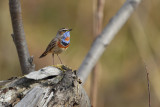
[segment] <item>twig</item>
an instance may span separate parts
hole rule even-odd
[[[103,16],[103,12],[104,8],[105,0],[93,0],[93,36],[96,37],[102,32],[102,28]],[[90,90],[91,94],[90,93],[91,97],[91,102],[93,106],[96,106],[97,101],[97,97],[98,83],[98,77],[99,79],[98,75],[99,77],[98,73],[97,66],[96,64],[93,69],[92,75],[91,77],[91,81],[92,81],[90,86]]]
[[[15,42],[14,34],[11,34],[11,36],[13,40],[14,44]]]
[[[12,37],[16,47],[19,58],[20,63],[22,72],[24,74],[26,74],[32,71],[34,71],[35,66],[34,66],[33,62],[33,58],[31,58],[28,51],[27,44],[25,39],[25,35],[22,22],[21,9],[20,0],[9,0],[10,13],[11,17],[12,24],[13,30],[13,34],[11,34]]]
[[[147,78],[148,90],[148,101],[149,107],[151,107],[150,94],[150,86],[149,75],[147,67],[147,65],[145,65],[145,69]]]
[[[149,72],[149,76],[150,78],[154,78],[155,79],[150,79],[150,83],[152,83],[152,88],[153,88],[158,99],[160,100],[160,92],[159,94],[160,87],[159,89],[160,85],[159,82],[156,81],[160,81],[160,74],[159,70],[160,71],[158,63],[157,63],[152,50],[151,48],[152,48],[149,42],[149,38],[148,40],[147,36],[150,36],[145,29],[145,25],[143,25],[143,22],[138,15],[134,15],[132,19],[130,24],[131,32],[131,36],[132,36],[140,56],[142,60],[142,61],[146,63],[147,67],[150,66],[150,69],[154,72]]]
[[[104,29],[102,33],[96,38],[91,47],[91,48],[88,53],[80,67],[78,71],[78,75],[79,77],[82,81],[82,83],[84,83],[89,74],[97,62],[100,57],[103,53],[107,45],[109,45],[109,44],[115,36],[116,34],[122,27],[128,19],[131,14],[132,14],[135,9],[139,4],[142,1],[140,0],[127,0],[121,8],[113,18],[112,18]]]

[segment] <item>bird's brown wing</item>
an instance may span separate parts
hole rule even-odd
[[[45,56],[50,52],[51,52],[52,49],[56,46],[57,42],[57,38],[54,38],[49,44],[46,49],[45,52],[39,57],[41,58]]]
[[[57,42],[57,38],[54,38],[49,44],[46,49],[47,52],[49,52],[55,47]]]

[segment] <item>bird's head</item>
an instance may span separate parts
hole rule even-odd
[[[57,35],[57,36],[62,37],[67,35],[70,36],[70,31],[73,29],[64,28],[62,28],[58,30]]]

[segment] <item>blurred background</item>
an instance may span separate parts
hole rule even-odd
[[[152,107],[160,107],[160,77],[159,73],[160,65],[160,48],[159,50],[160,42],[160,16],[159,12],[160,8],[160,0],[143,0],[142,2],[123,27],[108,47],[100,59],[97,66],[98,68],[98,82],[97,107],[148,107],[148,97],[146,73],[146,67],[150,77],[151,95],[151,103]],[[71,44],[67,51],[61,54],[60,56],[64,64],[71,67],[76,70],[79,67],[88,51],[94,38],[93,37],[93,0],[87,0],[40,0],[36,1],[34,0],[21,0],[22,12],[24,28],[27,42],[30,54],[34,56],[34,62],[36,65],[36,70],[49,65],[52,65],[52,58],[50,54],[40,60],[39,57],[45,49],[48,44],[51,40],[56,34],[58,29],[64,27],[68,27],[74,29],[71,33]],[[17,53],[16,49],[11,36],[12,30],[10,15],[9,11],[8,0],[1,0],[0,3],[0,80],[4,80],[14,76],[22,76],[21,71]],[[113,17],[123,4],[126,0],[106,0],[105,3],[104,13],[103,28],[105,27],[109,20]],[[90,89],[93,89],[91,85],[90,76],[84,86],[89,96],[90,96]],[[57,57],[55,63],[60,63]]]

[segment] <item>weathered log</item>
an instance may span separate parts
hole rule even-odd
[[[86,93],[81,84],[81,82],[78,78],[76,74],[76,71],[72,71],[70,68],[63,65],[59,65],[55,66],[51,66],[43,68],[38,71],[32,72],[29,74],[22,77],[11,78],[11,79],[5,81],[1,81],[0,84],[0,107],[6,107],[10,106],[21,107],[91,107],[90,102],[88,97]]]

